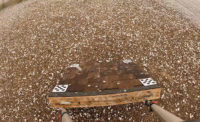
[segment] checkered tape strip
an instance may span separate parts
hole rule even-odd
[[[145,78],[143,79],[139,79],[141,83],[145,86],[156,85],[157,84],[156,81],[155,81],[151,78]]]
[[[66,92],[66,91],[68,87],[68,85],[56,85],[53,90],[52,92]]]

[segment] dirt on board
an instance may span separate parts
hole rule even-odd
[[[73,64],[79,64],[86,61],[92,62],[108,62],[115,63],[128,58],[137,64],[143,65],[144,69],[153,77],[162,88],[161,100],[159,101],[159,105],[183,119],[195,119],[200,118],[200,76],[200,30],[191,22],[183,17],[180,13],[164,4],[163,0],[85,0],[61,0],[57,1],[53,0],[30,0],[12,7],[4,9],[0,12],[0,120],[12,122],[23,121],[37,121],[41,122],[52,121],[59,121],[58,115],[60,111],[49,108],[48,95],[63,76],[65,69]],[[91,108],[68,109],[68,112],[74,121],[115,121],[156,122],[160,120],[154,114],[149,111],[143,103],[135,103],[126,105]]]
[[[129,89],[134,88],[139,86],[143,86],[139,79],[149,78],[150,77],[146,73],[142,71],[142,69],[135,64],[131,62],[125,64],[122,60],[121,62],[113,63],[107,62],[97,63],[87,62],[83,64],[83,62],[79,67],[79,64],[74,64],[72,65],[64,71],[63,78],[59,81],[59,85],[63,85],[68,84],[69,86],[67,89],[68,92],[96,92],[105,90],[124,89]]]

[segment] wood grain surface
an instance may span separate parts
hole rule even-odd
[[[113,94],[102,95],[88,96],[84,96],[66,97],[49,97],[49,101],[52,108],[72,108],[84,107],[88,107],[107,106],[116,105],[132,103],[137,102],[142,102],[146,100],[148,100],[159,99],[160,97],[161,88],[156,88],[154,89],[144,90],[138,91],[121,93]]]

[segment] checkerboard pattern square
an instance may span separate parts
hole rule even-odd
[[[139,79],[141,83],[145,86],[156,85],[157,84],[156,81],[155,81],[151,78],[145,78],[143,79]]]
[[[53,90],[52,92],[66,92],[66,91],[68,87],[68,85],[56,85]]]

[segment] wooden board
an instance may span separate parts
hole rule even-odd
[[[69,67],[65,72],[58,85],[54,88],[53,92],[49,96],[49,102],[52,108],[66,108],[87,107],[105,106],[114,105],[125,104],[129,103],[145,101],[146,100],[159,99],[160,97],[161,88],[159,87],[153,79],[151,79],[147,73],[135,64],[129,61],[124,61],[117,63],[96,63],[92,64],[86,63],[78,65],[79,64],[75,64]],[[68,85],[67,87],[63,85]]]
[[[107,91],[108,94],[100,95],[102,94],[95,94],[90,96],[90,94],[89,94],[85,96],[81,95],[73,96],[53,97],[49,97],[49,101],[52,108],[69,108],[86,107],[90,107],[105,106],[116,105],[132,103],[137,102],[142,102],[146,100],[148,100],[159,99],[160,97],[161,88],[159,88],[156,86],[155,86],[150,89],[146,90],[143,90],[143,89],[136,91],[122,92],[116,93],[112,93],[112,94]]]

